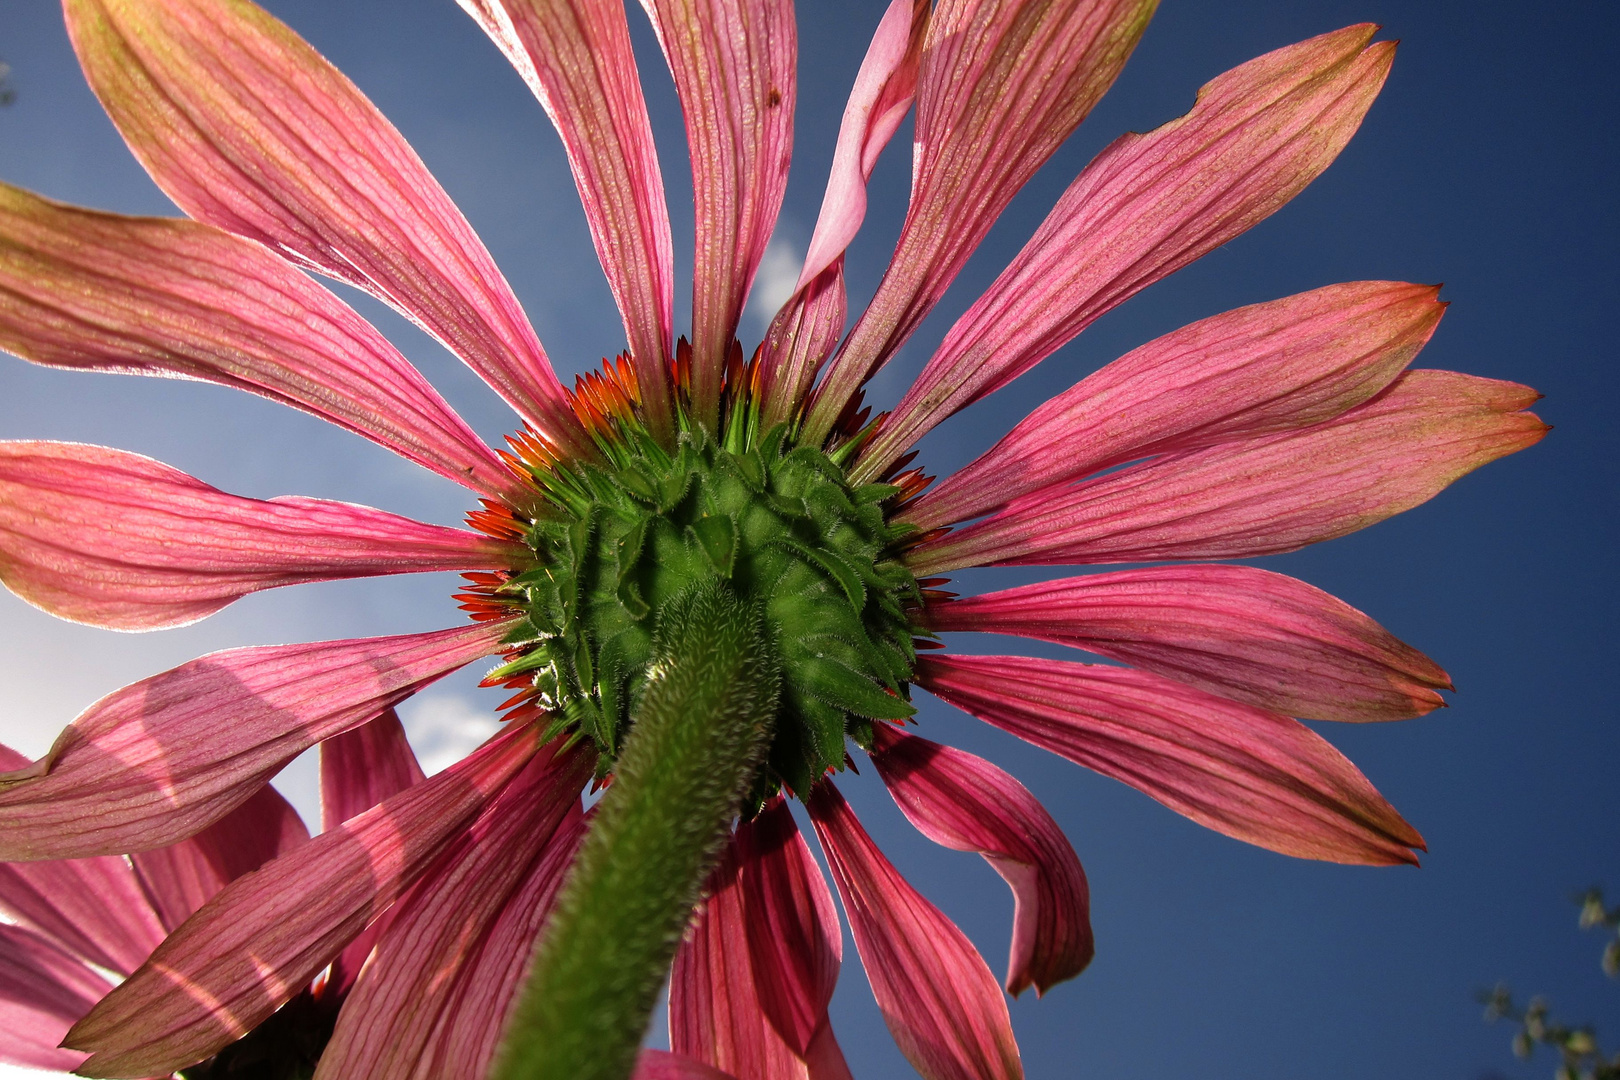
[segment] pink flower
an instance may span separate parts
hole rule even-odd
[[[784,675],[771,753],[671,974],[671,1053],[645,1056],[644,1075],[765,1080],[849,1075],[826,1016],[841,960],[837,908],[784,799],[806,803],[881,1009],[902,1050],[929,1080],[1021,1076],[1003,991],[1043,990],[1083,970],[1092,954],[1085,876],[1069,843],[1031,794],[991,763],[904,731],[912,685],[1151,796],[1217,831],[1288,854],[1356,864],[1413,863],[1422,838],[1329,743],[1297,720],[1392,721],[1439,707],[1447,675],[1361,613],[1302,582],[1247,566],[1186,562],[1277,553],[1353,531],[1425,501],[1462,474],[1541,438],[1526,387],[1408,366],[1440,321],[1435,288],[1386,281],[1341,284],[1211,317],[1144,345],[1041,406],[977,461],[937,485],[908,464],[917,438],[1050,355],[1111,307],[1254,225],[1305,187],[1345,146],[1383,83],[1394,49],[1357,25],[1262,56],[1210,82],[1189,115],[1111,144],[1078,176],[1014,262],[954,326],[899,405],[869,422],[859,392],[926,316],[1007,203],[1107,91],[1148,22],[1153,0],[893,0],[851,92],[820,217],[797,287],[751,356],[734,335],[785,189],[793,125],[795,45],[791,0],[645,0],[686,111],[698,225],[691,340],[672,341],[673,254],[664,188],[618,0],[461,0],[530,84],[562,135],[629,348],[567,393],[489,253],[397,132],[311,47],[246,0],[66,0],[68,24],[88,78],[139,159],[192,220],[131,219],[73,208],[0,186],[0,346],[38,364],[209,379],[280,400],[355,431],[468,488],[482,500],[467,532],[319,499],[241,499],[132,453],[61,443],[0,443],[0,579],[41,609],[96,626],[149,630],[197,620],[252,591],[296,582],[442,569],[466,571],[468,624],[432,634],[218,652],[111,694],[74,721],[43,760],[0,777],[0,858],[134,867],[202,842],[264,800],[267,780],[309,746],[326,749],[327,829],[196,897],[183,923],[158,908],[110,965],[61,936],[34,937],[78,965],[33,1031],[54,1032],[105,990],[82,961],[133,973],[66,1033],[88,1076],[160,1075],[227,1050],[321,977],[347,991],[317,1078],[484,1074],[557,886],[585,827],[579,792],[609,775],[641,689],[657,676],[657,614],[692,584],[719,578],[764,609]],[[1006,978],[878,852],[832,784],[853,739],[907,816],[936,843],[984,855],[1014,891],[1014,928]],[[511,688],[505,731],[444,773],[421,781],[389,710],[435,678],[498,653],[491,681]],[[524,422],[507,452],[488,449],[382,335],[302,269],[365,288],[433,333],[505,397]],[[913,102],[917,110],[912,202],[876,297],[848,331],[842,254],[865,216],[865,181]],[[956,599],[939,575],[978,565],[1168,562]],[[1055,641],[1132,666],[915,652],[967,629]]]

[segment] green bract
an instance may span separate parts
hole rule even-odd
[[[894,555],[907,530],[887,523],[882,505],[899,491],[892,485],[851,486],[839,464],[818,448],[790,446],[784,424],[770,431],[749,450],[721,448],[700,429],[682,431],[673,457],[637,431],[603,445],[613,464],[560,466],[537,476],[557,514],[539,518],[527,531],[538,567],[511,579],[499,592],[522,603],[528,618],[509,640],[534,643],[531,649],[491,675],[492,680],[530,672],[542,703],[598,746],[602,771],[610,771],[643,692],[658,673],[659,614],[679,597],[721,579],[743,600],[758,604],[783,677],[779,710],[765,768],[753,792],[757,802],[782,785],[804,794],[815,779],[845,763],[845,737],[867,746],[873,720],[901,720],[915,711],[905,699],[915,655],[906,607],[920,603],[917,582]]]

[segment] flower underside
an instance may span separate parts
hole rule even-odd
[[[851,484],[837,454],[795,442],[786,422],[762,431],[749,389],[751,366],[733,365],[729,405],[718,437],[679,411],[674,449],[660,445],[640,419],[635,378],[627,362],[581,380],[572,400],[602,451],[596,462],[561,462],[530,434],[514,438],[512,463],[532,478],[541,496],[527,519],[493,507],[472,517],[486,531],[521,539],[534,553],[534,567],[509,574],[477,576],[478,590],[466,597],[475,613],[520,609],[524,617],[506,639],[515,648],[486,681],[519,689],[519,701],[555,714],[554,725],[595,743],[602,774],[610,772],[643,693],[661,671],[659,633],[662,614],[680,599],[720,581],[760,611],[783,678],[771,746],[749,803],[755,809],[783,786],[802,796],[819,777],[844,765],[846,737],[869,749],[873,720],[902,720],[916,711],[907,700],[918,630],[906,616],[922,599],[917,581],[898,559],[903,542],[917,530],[888,523],[887,514],[912,485]]]

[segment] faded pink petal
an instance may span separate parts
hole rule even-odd
[[[118,974],[126,974],[137,967],[164,937],[165,930],[130,866],[119,856],[28,863],[0,862],[0,911],[12,922],[39,932],[85,961]],[[0,769],[13,770],[27,767],[28,759],[8,747],[0,746]]]
[[[908,884],[875,846],[831,782],[817,783],[807,804],[843,902],[874,996],[898,1047],[925,1080],[1005,1080],[1024,1076],[1001,989],[975,947],[949,919]]]
[[[871,758],[890,793],[910,821],[931,840],[956,850],[980,852],[1015,892],[1015,912],[1005,987],[1015,996],[1033,984],[1040,995],[1057,983],[1075,977],[1090,963],[1095,949],[1089,918],[1089,888],[1079,860],[1054,819],[1019,781],[990,763],[968,753],[907,734],[888,724],[877,724]]]
[[[47,938],[20,926],[0,924],[0,1031],[0,1062],[41,1069],[65,1071],[76,1069],[85,1058],[83,1053],[57,1048],[70,1026],[110,990],[113,984]]]
[[[916,682],[938,697],[1025,740],[1134,787],[1208,828],[1283,854],[1335,862],[1380,865],[1417,862],[1409,848],[1423,848],[1422,840],[1344,756],[1304,725],[1286,717],[1229,701],[1149,673],[1127,669],[1021,657],[930,656],[919,659]]]
[[[792,1051],[807,1058],[818,1036],[831,1039],[828,1011],[842,961],[842,932],[831,893],[783,798],[777,797],[751,821],[739,825],[735,836],[745,933],[759,1007]]]
[[[293,261],[367,290],[400,310],[462,358],[548,438],[578,451],[588,446],[534,331],[487,250],[412,149],[357,88],[286,26],[247,0],[65,0],[68,29],[88,81],[129,145],[160,187],[192,217],[262,243]]]
[[[898,350],[940,298],[1004,208],[1085,117],[1112,84],[1150,19],[1157,0],[1086,0],[1032,5],[1015,0],[941,0],[934,10],[924,44],[917,90],[917,112],[911,200],[893,258],[874,298],[832,364],[815,400],[806,432],[813,441],[825,435],[857,388]]]
[[[659,1050],[642,1050],[632,1080],[738,1080],[734,1077],[688,1057]]]
[[[774,227],[786,187],[792,145],[796,79],[796,29],[792,0],[641,0],[654,25],[682,104],[692,165],[696,230],[694,265],[691,394],[696,420],[715,430],[722,375],[749,289]]]
[[[379,944],[374,958],[351,989],[315,1075],[316,1080],[387,1080],[415,1076],[482,1076],[488,1062],[464,1059],[434,1063],[446,1013],[455,1010],[479,955],[488,947],[490,933],[511,903],[526,892],[525,885],[537,869],[545,869],[553,887],[561,877],[545,856],[564,822],[571,821],[574,827],[561,829],[561,841],[570,850],[581,817],[580,792],[590,773],[592,755],[577,752],[560,759],[536,758],[504,788],[402,900]],[[498,1031],[505,1011],[482,1017],[461,1016]]]
[[[674,961],[669,986],[669,1035],[672,1052],[704,1063],[742,1080],[808,1080],[807,1066],[765,1014],[756,980],[766,974],[756,967],[747,931],[748,916],[740,877],[743,870],[738,843],[734,840],[724,851],[708,882],[705,899],[699,906]]]
[[[30,768],[0,776],[0,859],[53,859],[151,849],[192,836],[243,803],[290,760],[313,745],[366,722],[430,682],[498,649],[506,622],[477,624],[429,634],[230,650],[212,654],[119,690],[93,705],[60,735],[49,754]]]
[[[320,746],[320,766],[322,829],[329,830],[423,780],[424,774],[407,740],[397,713],[391,707],[373,720],[322,742]]]
[[[1069,487],[1055,487],[1024,496],[994,516],[915,549],[906,561],[919,577],[961,567],[995,564],[1128,562],[1170,559],[1247,557],[1285,552],[1350,533],[1423,503],[1469,471],[1538,442],[1548,429],[1534,414],[1522,411],[1540,396],[1525,386],[1442,371],[1418,370],[1406,372],[1381,396],[1328,422],[1311,427],[1159,458]]]
[[[425,778],[394,709],[390,708],[373,720],[322,742],[319,749],[323,831],[329,831]],[[369,926],[334,961],[327,980],[328,993],[344,994],[358,975],[393,913],[389,913]]]
[[[673,431],[666,368],[672,333],[673,258],[670,221],[652,134],[622,0],[458,0],[509,58],[545,108],[562,137],[601,264],[620,308],[642,395],[641,404],[656,431]]]
[[[1064,579],[929,605],[919,616],[930,630],[1012,634],[1074,646],[1285,715],[1354,722],[1402,719],[1424,714],[1445,704],[1436,689],[1452,689],[1450,678],[1432,660],[1400,641],[1360,611],[1308,584],[1273,572],[1245,566],[1195,565],[1157,567]]]
[[[1010,381],[1066,343],[1097,317],[1145,287],[1228,241],[1280,208],[1326,168],[1354,133],[1382,85],[1393,58],[1394,43],[1367,44],[1378,28],[1362,24],[1280,49],[1227,72],[1202,88],[1191,112],[1145,135],[1126,134],[1106,149],[1078,176],[1016,259],[956,324],[888,421],[868,456],[874,473],[945,417]]]
[[[229,814],[192,837],[172,845],[131,855],[131,861],[166,930],[171,931],[231,882],[309,840],[308,831],[295,810],[272,786],[265,785]]]
[[[515,477],[393,346],[346,304],[265,248],[210,226],[178,219],[134,218],[69,207],[0,183],[0,348],[47,366],[199,379],[247,390],[328,419],[486,496],[516,498],[523,490]]]
[[[843,332],[847,308],[843,269],[843,253],[860,228],[867,206],[866,185],[881,153],[909,111],[915,92],[918,66],[930,9],[928,0],[891,0],[864,58],[844,112],[823,203],[794,294],[775,317],[763,341],[761,359],[765,374],[763,423],[766,427],[790,418],[806,398],[817,371]]]
[[[508,567],[527,558],[526,548],[464,530],[429,525],[359,505],[294,497],[260,500],[229,495],[148,457],[102,447],[54,442],[0,442],[0,580],[23,599],[58,617],[115,629],[147,630],[195,622],[251,592],[288,584],[399,573]]]
[[[1428,341],[1444,309],[1433,287],[1391,282],[1360,282],[1331,286],[1279,300],[1237,309],[1184,327],[1132,351],[1037,408],[985,454],[919,497],[900,518],[925,530],[978,517],[1028,493],[1153,453],[1180,451],[1320,423],[1366,401],[1390,383]]]
[[[140,1076],[165,1073],[203,1059],[244,1035],[302,989],[363,927],[398,898],[465,829],[473,818],[537,753],[538,731],[531,723],[514,724],[457,764],[280,857],[231,884],[164,941],[150,959],[71,1030],[65,1042],[73,1048],[94,1053],[84,1068],[102,1075]]]

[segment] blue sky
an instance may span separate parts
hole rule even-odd
[[[1398,725],[1320,725],[1428,838],[1423,869],[1373,870],[1299,863],[1204,831],[1133,791],[1080,770],[930,701],[924,732],[977,751],[1019,775],[1064,825],[1091,876],[1099,958],[1080,980],[1011,1006],[1030,1077],[1413,1077],[1546,1076],[1551,1062],[1517,1063],[1507,1052],[1508,1029],[1483,1025],[1473,993],[1501,978],[1620,1042],[1620,988],[1597,970],[1598,939],[1577,932],[1569,893],[1605,881],[1620,899],[1620,718],[1615,687],[1616,422],[1617,120],[1613,82],[1620,25],[1614,4],[1384,0],[1167,0],[1114,91],[1009,209],[924,329],[877,382],[873,397],[891,404],[949,325],[1014,254],[1076,171],[1120,131],[1148,129],[1186,110],[1201,82],[1261,52],[1356,21],[1376,20],[1402,42],[1390,83],[1355,141],[1330,171],[1274,218],[1110,314],[1040,368],[929,437],[922,459],[938,473],[968,461],[1033,405],[1143,341],[1214,312],[1347,279],[1444,280],[1452,308],[1419,364],[1526,382],[1547,394],[1537,411],[1557,428],[1542,445],[1468,477],[1430,504],[1359,534],[1263,563],[1340,595],[1440,661],[1461,688],[1448,711]],[[451,0],[276,0],[268,4],[355,79],[411,140],[489,243],[565,375],[622,348],[620,324],[594,257],[555,133],[513,72]],[[232,492],[342,498],[450,524],[466,509],[461,491],[352,436],[271,403],[200,384],[48,372],[0,357],[0,437],[90,441],[148,453]],[[446,577],[424,577],[294,588],[248,598],[200,625],[156,635],[118,635],[66,625],[0,594],[0,739],[33,753],[100,694],[206,651],[240,645],[428,630],[456,621]],[[123,146],[83,83],[50,0],[7,0],[0,12],[0,56],[11,63],[18,101],[0,112],[0,178],[67,201],[127,212],[174,213]],[[880,5],[803,0],[795,167],[771,265],[790,276],[814,221],[844,99]],[[1011,906],[1003,884],[978,858],[937,849],[910,830],[871,775],[843,787],[891,858],[1001,966]],[[511,425],[504,406],[434,343],[373,303],[356,299],[491,442]],[[874,289],[902,217],[910,167],[903,134],[877,169],[867,227],[850,254],[854,298]],[[850,943],[833,1019],[857,1077],[908,1075],[876,1015]],[[671,198],[679,268],[691,258],[690,190],[678,112],[664,67],[643,32],[638,40]],[[453,678],[404,711],[425,756],[455,753],[498,699]],[[307,808],[313,775],[301,762],[277,782]]]

